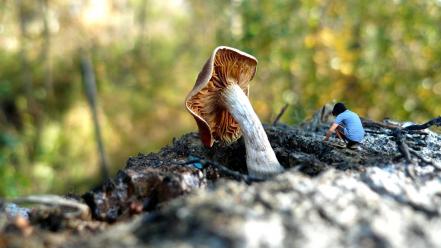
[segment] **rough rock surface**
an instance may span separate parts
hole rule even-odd
[[[94,247],[102,245],[113,247],[150,245],[156,247],[187,246],[230,247],[348,247],[441,247],[441,179],[439,167],[441,160],[441,136],[430,131],[408,134],[407,140],[410,148],[418,151],[422,159],[415,158],[409,163],[402,158],[390,129],[374,125],[366,128],[369,132],[360,150],[354,151],[321,142],[326,125],[321,125],[308,132],[304,129],[281,126],[266,128],[281,163],[289,167],[286,173],[264,183],[247,184],[228,180],[220,180],[212,187],[199,190],[186,197],[175,200],[160,210],[145,215],[128,224],[120,224],[93,239],[73,244]],[[214,154],[205,154],[191,146],[183,156],[195,155],[206,157],[239,167],[239,163],[230,159],[243,157],[233,152],[238,148],[217,148],[224,157],[218,157]],[[180,142],[191,139],[191,135],[183,138]],[[111,233],[119,233],[119,238],[112,237]],[[224,155],[234,153],[229,157]]]
[[[209,164],[198,162],[193,158],[200,158],[222,164],[233,170],[246,174],[245,151],[241,140],[229,146],[216,145],[213,149],[203,148],[196,134],[187,134],[156,154],[140,155],[129,159],[127,167],[118,174],[115,179],[85,194],[82,199],[91,207],[93,219],[116,223],[94,233],[70,237],[64,244],[47,242],[40,246],[65,247],[192,247],[361,247],[441,247],[441,135],[428,130],[407,132],[398,137],[395,133],[401,123],[381,123],[365,122],[367,136],[359,150],[344,149],[334,141],[328,143],[321,142],[328,124],[314,121],[295,127],[281,125],[266,127],[269,139],[281,164],[285,166],[286,172],[266,182],[249,184],[234,180]],[[398,138],[404,140],[408,154],[399,145]],[[0,235],[0,245],[5,238]],[[146,213],[132,217],[142,211]]]

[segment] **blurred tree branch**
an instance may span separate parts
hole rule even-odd
[[[97,111],[97,93],[95,75],[91,59],[82,49],[81,52],[81,63],[80,61],[85,92],[91,112],[93,120],[95,132],[95,137],[97,144],[98,151],[100,159],[100,163],[101,173],[103,180],[107,179],[109,177],[107,156],[106,157],[105,149],[101,132],[101,127]]]

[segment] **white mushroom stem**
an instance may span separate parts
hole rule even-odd
[[[283,171],[283,167],[279,163],[272,148],[262,125],[243,90],[236,84],[231,84],[222,91],[223,99],[225,106],[233,117],[239,124],[244,138],[246,150],[246,161],[249,174],[253,176],[266,177],[277,174]]]

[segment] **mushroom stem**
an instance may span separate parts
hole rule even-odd
[[[223,99],[225,106],[233,117],[239,124],[244,138],[246,150],[246,161],[249,174],[253,176],[268,177],[279,173],[283,171],[283,167],[279,163],[272,148],[262,125],[258,117],[252,107],[247,96],[238,84],[233,83],[222,91]]]

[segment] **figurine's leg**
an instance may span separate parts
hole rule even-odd
[[[342,140],[346,143],[347,139],[347,138],[344,133],[344,127],[340,125],[339,125],[336,130],[336,134],[338,138]]]

